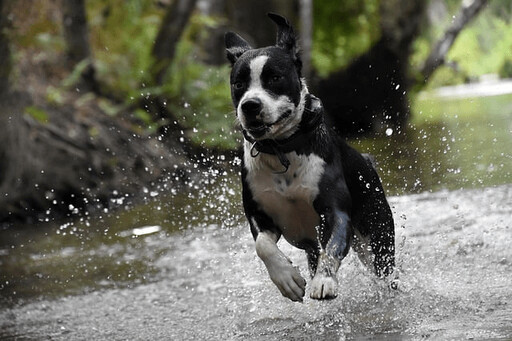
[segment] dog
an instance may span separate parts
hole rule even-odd
[[[365,264],[369,265],[379,277],[386,277],[393,272],[395,261],[394,228],[393,216],[371,157],[360,153],[351,147],[327,124],[321,101],[309,92],[301,73],[302,64],[294,30],[286,18],[269,12],[268,17],[277,25],[277,40],[274,46],[255,49],[238,34],[231,32],[225,34],[226,55],[232,66],[230,78],[232,100],[244,138],[241,171],[243,206],[255,243],[256,253],[266,266],[270,278],[284,296],[293,301],[302,302],[305,295],[306,283],[299,270],[276,245],[282,235],[291,245],[306,251],[311,280],[309,286],[312,299],[331,299],[337,296],[337,271],[351,246]]]

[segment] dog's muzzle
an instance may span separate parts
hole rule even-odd
[[[244,116],[244,127],[254,138],[258,138],[264,135],[268,129],[268,127],[262,120],[262,113],[263,105],[260,99],[253,97],[245,100],[241,103],[240,108]]]
[[[300,126],[299,130],[289,137],[281,140],[269,139],[259,140],[251,130],[246,127],[242,127],[242,132],[246,141],[251,143],[250,155],[254,157],[258,156],[260,152],[268,154],[276,155],[284,168],[282,172],[275,172],[278,174],[286,173],[291,163],[285,154],[302,148],[306,144],[311,144],[319,126],[323,124],[323,106],[320,100],[311,94],[308,93],[304,110],[306,116]],[[263,133],[275,124],[287,118],[292,114],[292,110],[286,110],[274,123],[267,125],[262,125]]]
[[[263,106],[261,100],[255,97],[256,98],[251,98],[244,100],[242,104],[241,105],[241,109],[245,116],[249,118],[255,117],[260,114],[261,111]]]

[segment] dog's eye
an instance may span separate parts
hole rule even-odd
[[[280,81],[283,77],[279,75],[276,75],[271,78],[271,83],[276,83]]]
[[[244,83],[242,82],[234,82],[236,83],[232,83],[234,84],[232,85],[234,89],[239,90],[243,88],[244,87]]]

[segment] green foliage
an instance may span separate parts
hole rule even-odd
[[[229,71],[227,66],[213,67],[203,64],[197,57],[201,55],[200,42],[207,38],[208,29],[217,26],[220,21],[214,18],[193,14],[181,41],[178,45],[176,55],[161,87],[150,86],[151,76],[148,71],[153,63],[151,52],[164,11],[156,8],[152,2],[137,0],[126,1],[114,0],[105,5],[104,1],[94,0],[87,3],[91,30],[91,38],[94,49],[95,63],[99,79],[129,102],[148,95],[158,95],[169,99],[167,105],[182,126],[189,129],[186,133],[193,143],[211,148],[226,149],[236,148],[237,142],[233,133],[234,120],[231,116],[230,92],[228,83]],[[158,128],[151,113],[138,109],[134,114],[146,127],[146,131],[153,132]]]
[[[110,116],[114,116],[116,115],[124,109],[125,109],[125,106],[121,104],[116,104],[109,100],[104,98],[97,98],[97,103],[101,110],[106,114]]]
[[[230,89],[228,84],[230,69],[227,65],[216,67],[206,65],[193,56],[200,54],[199,49],[192,39],[198,37],[196,33],[205,31],[205,19],[195,16],[191,26],[185,34],[185,38],[178,44],[177,54],[168,74],[164,88],[165,94],[171,98],[169,105],[171,110],[185,127],[190,129],[187,134],[193,143],[216,149],[233,149],[238,146],[237,135],[234,128],[235,119],[230,98]]]
[[[55,20],[51,20],[55,5],[48,1],[30,2],[31,9],[24,8],[22,3],[17,13],[15,9],[12,21],[12,29],[9,29],[9,34],[12,35],[11,43],[15,46],[21,49],[25,48],[36,47],[42,50],[55,53],[63,51],[65,45],[63,37],[59,34],[61,30],[60,22]],[[28,5],[28,0],[24,5]]]
[[[326,76],[331,72],[339,69],[345,66],[355,57],[365,52],[378,38],[380,34],[379,17],[379,0],[350,0],[344,1],[332,0],[314,1],[314,27],[313,38],[314,42],[312,50],[312,65],[321,76]]]
[[[510,57],[508,57],[503,63],[499,71],[499,76],[502,78],[512,78],[512,58]]]
[[[499,18],[484,15],[476,20],[475,25],[461,32],[448,56],[449,60],[455,61],[460,67],[462,71],[474,77],[478,77],[490,73],[498,73],[499,67],[503,64],[505,57],[511,53],[512,49],[512,26],[508,24]]]
[[[504,78],[512,76],[511,71],[507,71],[507,61],[511,62],[512,41],[511,8],[505,1],[490,2],[488,8],[484,9],[470,24],[461,31],[446,58],[451,65],[443,65],[437,70],[429,81],[428,88],[432,89],[441,86],[459,84],[470,80],[474,80],[486,74],[497,74]],[[461,1],[448,1],[449,12],[443,23],[429,27],[415,42],[413,46],[414,51],[411,61],[413,68],[419,69],[422,63],[430,52],[432,45],[443,33],[451,22],[452,15],[456,13]]]
[[[154,121],[152,116],[147,111],[140,109],[136,109],[134,113],[134,116],[142,122],[146,126],[144,127],[145,132],[153,133],[157,130],[158,126]]]
[[[96,71],[100,81],[108,85],[108,88],[117,91],[128,98],[134,99],[140,95],[140,87],[148,78],[147,71],[152,63],[151,50],[164,10],[158,10],[152,2],[141,0],[112,0],[107,2],[100,0],[91,0],[86,2],[88,18],[91,32],[90,38],[94,53]]]
[[[135,103],[142,97],[157,95],[167,99],[167,106],[175,115],[181,125],[188,129],[185,133],[193,143],[210,148],[225,149],[237,148],[240,136],[235,130],[235,120],[230,99],[229,66],[214,67],[201,62],[203,54],[201,47],[210,30],[222,23],[221,19],[199,15],[192,16],[182,40],[178,46],[176,57],[167,73],[163,86],[153,87],[149,71],[154,62],[150,52],[166,9],[156,6],[155,1],[139,0],[90,0],[86,2],[92,52],[97,78],[114,97],[122,99],[124,103],[114,104],[106,100],[94,99],[107,115],[115,115],[130,104]],[[380,20],[379,5],[381,0],[327,0],[314,2],[314,22],[312,60],[313,66],[321,77],[346,66],[356,57],[368,50],[380,37]],[[510,0],[493,0],[474,22],[462,31],[448,56],[448,60],[457,64],[456,68],[445,66],[438,69],[429,82],[429,88],[460,83],[488,73],[498,74],[502,77],[512,77],[512,33]],[[43,14],[49,11],[40,10],[38,16],[25,27],[24,34],[14,39],[18,47],[34,47],[45,53],[43,60],[65,50],[60,23],[50,20]],[[429,54],[432,43],[438,39],[451,22],[452,16],[459,8],[461,0],[445,0],[447,10],[445,22],[428,27],[415,42],[411,65],[417,69]],[[155,123],[154,113],[139,110],[134,113],[148,131],[155,131],[160,123]],[[61,85],[65,88],[77,83],[87,66],[88,60],[78,64]],[[50,87],[45,91],[48,102],[55,105],[63,104],[63,89]],[[25,113],[43,122],[48,118],[41,109],[28,107]],[[37,6],[50,6],[48,2],[42,2]],[[79,101],[91,100],[84,96]]]
[[[34,106],[29,106],[25,108],[25,113],[27,114],[34,119],[39,122],[45,124],[49,122],[48,113],[44,110],[38,107]]]
[[[67,88],[69,88],[77,84],[80,80],[82,76],[82,75],[88,66],[90,65],[91,61],[87,59],[85,59],[76,64],[72,71],[61,83],[61,85]]]
[[[429,80],[426,89],[433,89],[442,86],[451,86],[464,83],[466,82],[467,76],[460,71],[448,66],[443,66],[436,70]]]
[[[46,90],[46,98],[49,103],[55,105],[60,105],[64,103],[64,97],[61,90],[60,89],[53,86],[48,86]]]
[[[63,38],[57,35],[53,34],[49,32],[40,32],[35,35],[35,44],[42,49],[47,51],[51,51],[54,53],[57,51],[63,51],[65,44]]]

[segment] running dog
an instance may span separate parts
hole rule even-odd
[[[243,206],[255,241],[257,254],[264,263],[272,280],[284,296],[294,301],[302,301],[305,294],[306,282],[298,270],[276,245],[282,235],[293,246],[305,250],[312,279],[309,285],[310,297],[314,299],[329,299],[337,296],[337,270],[351,245],[363,262],[373,268],[377,276],[384,277],[392,273],[395,261],[394,230],[393,216],[371,157],[353,149],[327,125],[321,101],[309,92],[301,73],[302,64],[293,28],[286,19],[276,14],[269,14],[270,19],[277,25],[277,41],[275,45],[256,49],[236,33],[226,32],[225,37],[227,56],[232,65],[230,80],[232,99],[244,138],[242,165]]]

